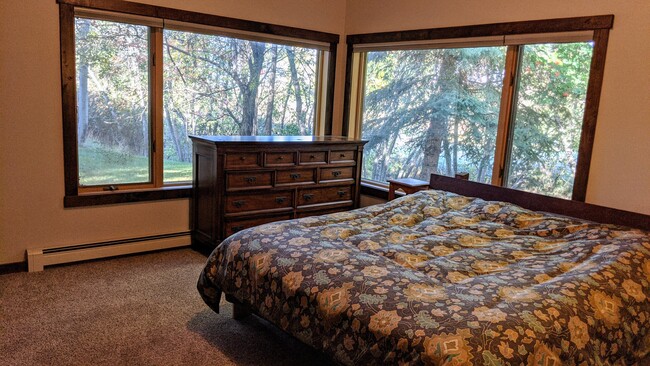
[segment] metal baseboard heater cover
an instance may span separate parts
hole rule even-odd
[[[85,244],[38,249],[27,249],[28,272],[34,272],[43,271],[45,266],[118,256],[164,249],[183,247],[189,246],[191,240],[189,231],[183,232],[124,239]]]

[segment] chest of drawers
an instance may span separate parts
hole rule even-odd
[[[275,221],[329,213],[357,208],[359,204],[359,185],[364,141],[332,136],[319,137],[313,136],[190,136],[193,142],[194,185],[191,210],[192,216],[192,245],[199,250],[211,250],[222,240],[236,232],[254,226]]]

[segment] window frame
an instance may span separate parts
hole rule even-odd
[[[593,16],[512,22],[388,32],[347,35],[347,55],[344,111],[342,133],[347,136],[360,137],[363,92],[364,84],[364,52],[355,52],[355,46],[367,47],[375,44],[390,48],[390,44],[403,46],[410,43],[416,47],[428,41],[440,42],[471,43],[481,38],[535,34],[545,34],[573,32],[592,31],[594,45],[587,88],[582,127],[572,195],[572,200],[585,201],[592,152],[599,106],[609,34],[609,30],[613,27],[614,15]],[[492,185],[504,185],[504,180],[501,171],[507,160],[507,137],[511,123],[514,90],[513,75],[504,75],[504,81],[499,121],[496,152]],[[385,197],[385,193],[377,185],[363,181],[363,193]],[[514,50],[517,46],[508,45],[505,71],[514,69],[507,64],[514,63],[518,55]]]
[[[329,135],[332,131],[333,105],[336,58],[339,35],[311,30],[246,20],[131,2],[106,0],[57,0],[59,7],[61,78],[65,197],[63,207],[73,207],[171,199],[188,198],[192,193],[191,183],[163,183],[163,155],[155,150],[162,151],[163,132],[162,123],[163,56],[162,47],[163,28],[154,24],[141,24],[149,27],[150,123],[150,156],[151,178],[149,183],[115,184],[119,189],[104,191],[110,185],[80,186],[78,173],[79,163],[78,155],[75,35],[75,8],[101,12],[111,12],[113,17],[124,15],[125,19],[135,19],[132,23],[139,24],[137,17],[146,17],[162,24],[166,20],[194,24],[198,27],[213,27],[223,29],[235,37],[240,34],[243,39],[253,37],[270,43],[295,40],[298,44],[320,43],[325,45],[319,56],[317,68],[318,78],[314,135]],[[108,15],[106,20],[119,22]]]

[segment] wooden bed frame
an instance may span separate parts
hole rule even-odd
[[[563,199],[512,189],[434,174],[431,174],[429,188],[447,191],[465,196],[476,197],[486,200],[509,202],[534,211],[543,211],[587,220],[602,223],[626,226],[650,231],[650,215],[646,215],[577,201]]]

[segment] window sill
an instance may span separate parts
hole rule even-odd
[[[371,183],[362,180],[360,184],[360,192],[361,194],[378,198],[385,200],[388,200],[388,185],[380,185],[375,183]],[[396,192],[396,197],[400,197],[404,195],[401,191]]]
[[[106,192],[68,196],[64,196],[64,207],[79,207],[105,205],[138,202],[188,198],[192,196],[192,185],[185,185],[183,186],[176,186],[152,189],[140,190],[122,191]]]

